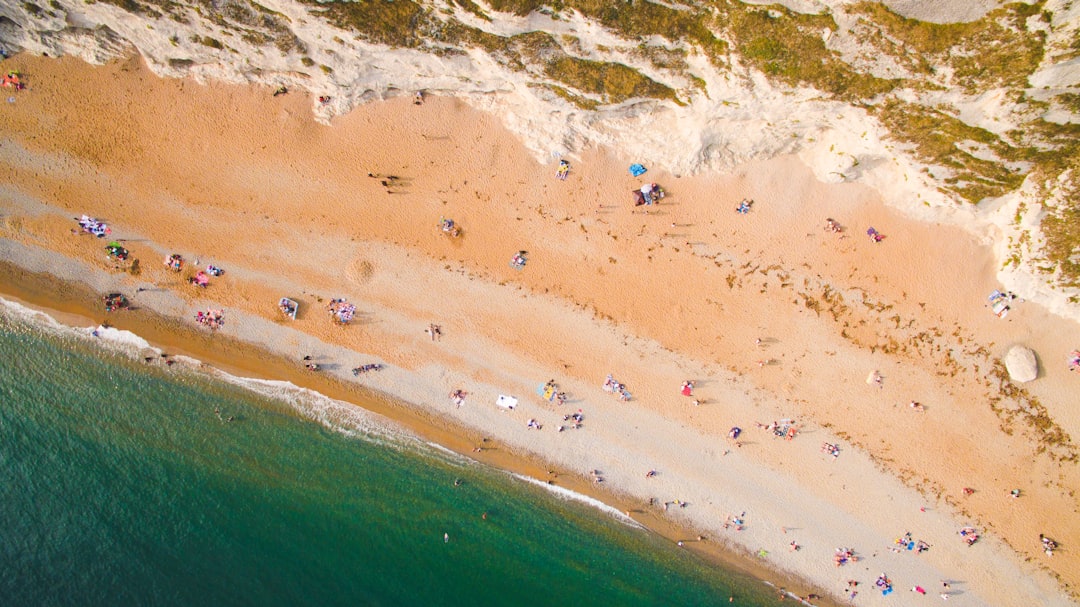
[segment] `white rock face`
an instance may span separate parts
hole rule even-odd
[[[1031,381],[1037,378],[1038,374],[1038,364],[1034,350],[1018,345],[1014,345],[1005,355],[1004,362],[1011,379],[1016,382],[1022,383]]]
[[[543,30],[576,58],[628,66],[673,91],[677,99],[632,98],[608,103],[601,94],[581,93],[597,107],[577,106],[552,91],[553,83],[537,64],[522,70],[474,45],[434,53],[435,47],[393,48],[371,42],[320,17],[314,5],[297,0],[218,0],[210,4],[135,2],[141,9],[131,13],[112,2],[81,0],[0,2],[0,49],[58,56],[68,54],[97,64],[138,52],[158,76],[257,84],[310,94],[314,116],[324,122],[372,100],[421,92],[458,98],[499,118],[541,162],[553,162],[592,146],[606,146],[633,160],[678,174],[728,172],[742,163],[795,153],[823,182],[857,182],[878,191],[885,203],[916,219],[961,226],[995,246],[1002,286],[1080,323],[1079,288],[1054,283],[1054,276],[1032,270],[1044,261],[1038,211],[1071,195],[1066,183],[1043,192],[1044,175],[981,205],[960,204],[941,186],[959,171],[920,158],[909,143],[898,142],[873,112],[874,104],[850,104],[806,85],[792,88],[766,76],[733,52],[729,65],[717,66],[700,52],[686,52],[681,43],[650,36],[649,47],[685,61],[682,69],[666,69],[641,53],[642,40],[624,38],[570,9],[556,15],[535,12],[522,16],[485,9],[485,19],[444,0],[415,0],[441,16],[500,38]],[[928,78],[934,86],[897,89],[890,93],[895,100],[936,109],[967,124],[1000,135],[1021,131],[1032,117],[1015,102],[1018,91],[995,88],[971,92],[949,85],[950,65],[933,65],[930,75],[913,72],[904,56],[875,51],[866,45],[860,14],[843,11],[851,0],[783,0],[779,3],[801,13],[829,14],[836,24],[818,30],[828,49],[853,66],[881,78]],[[887,0],[886,5],[903,15],[940,22],[969,21],[1000,5],[1003,0]],[[1080,58],[1048,51],[1024,94],[1048,104],[1080,81]],[[1080,29],[1080,1],[1047,0],[1051,24],[1035,20],[1027,27],[1047,31],[1046,49],[1068,48]],[[995,162],[995,153],[985,144],[967,140],[953,142],[975,162]],[[1045,113],[1057,123],[1080,122],[1080,114],[1057,102]],[[772,0],[751,0],[766,5],[771,19],[788,19]],[[1027,171],[1025,163],[1012,162],[1008,170]],[[323,104],[315,100],[324,94],[333,101]]]

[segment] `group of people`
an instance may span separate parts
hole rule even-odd
[[[279,301],[279,308],[283,314],[291,318],[295,319],[298,311],[298,303],[288,298],[281,298]]]
[[[625,385],[615,380],[611,374],[608,374],[602,387],[605,392],[614,394],[622,401],[628,401],[631,399],[631,395]]]
[[[355,305],[348,303],[346,299],[342,298],[337,298],[329,300],[328,311],[333,319],[342,324],[348,324],[353,318],[356,309]]]
[[[558,431],[561,432],[567,429],[580,429],[582,426],[584,418],[582,410],[579,409],[578,411],[572,414],[564,415],[563,420],[565,422],[569,422],[569,426],[564,426],[562,425],[558,426]]]
[[[1052,556],[1054,551],[1056,550],[1058,546],[1057,542],[1048,537],[1043,534],[1038,534],[1044,551],[1048,556]]]
[[[107,224],[84,214],[77,220],[83,233],[91,234],[99,238],[103,238],[107,235],[111,234],[111,230],[107,225]]]
[[[184,258],[179,254],[170,254],[164,261],[164,265],[174,271],[179,273],[182,269],[184,264]]]
[[[24,90],[26,86],[22,79],[21,74],[18,72],[13,70],[7,72],[3,78],[2,83],[3,86],[13,88],[17,91]]]
[[[383,369],[383,365],[379,363],[368,363],[352,369],[352,373],[354,376],[358,376],[363,373],[374,371],[379,371]]]
[[[566,402],[567,397],[565,392],[560,391],[557,384],[553,378],[538,388],[537,393],[544,399],[550,402],[557,402],[557,404],[562,405]]]
[[[458,237],[461,232],[459,228],[453,219],[445,218],[440,218],[440,230],[445,234],[451,237]]]
[[[988,302],[993,313],[999,318],[1004,318],[1011,308],[1011,303],[1017,298],[1016,294],[1010,291],[1004,292],[995,289],[988,297]]]
[[[787,419],[778,421],[774,421],[767,425],[756,422],[757,426],[771,433],[776,437],[791,440],[797,435],[798,430],[793,420]]]
[[[853,563],[858,562],[859,558],[855,553],[854,549],[850,548],[837,548],[834,553],[834,563],[837,568],[848,563]]]
[[[189,278],[189,282],[194,285],[200,287],[205,288],[209,286],[209,281],[210,275],[200,269],[197,273]]]
[[[1074,350],[1069,354],[1068,363],[1068,371],[1080,371],[1080,350]]]
[[[875,586],[881,589],[883,595],[889,595],[892,591],[892,582],[885,573],[881,573],[875,582]]]
[[[449,396],[451,400],[457,407],[461,407],[464,403],[468,393],[461,389],[454,389]]]
[[[122,293],[109,293],[103,297],[105,312],[111,312],[129,308],[130,304],[129,300]]]
[[[969,547],[974,545],[979,539],[979,535],[974,527],[966,526],[959,531],[959,533],[963,540]]]
[[[129,251],[125,248],[117,241],[112,241],[106,246],[107,256],[120,261],[126,261],[129,256]]]
[[[843,227],[837,222],[831,218],[827,218],[824,227],[825,231],[838,234],[843,232]]]
[[[833,443],[823,442],[821,448],[822,453],[825,453],[832,456],[835,460],[840,455],[840,449],[838,445]]]
[[[526,251],[522,250],[515,253],[512,257],[510,261],[510,266],[516,270],[520,270],[524,268],[527,262]]]
[[[195,315],[195,321],[206,326],[213,330],[220,328],[224,323],[224,310],[215,310],[208,308],[206,312],[198,311]]]
[[[903,536],[896,538],[894,541],[895,546],[894,551],[899,552],[903,550],[914,551],[918,554],[920,554],[930,548],[929,544],[922,540],[915,541],[911,533],[906,531]]]
[[[664,198],[666,192],[656,183],[646,183],[639,188],[632,191],[633,198],[636,206],[650,206],[654,204],[658,204],[660,199]]]

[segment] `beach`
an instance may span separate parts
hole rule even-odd
[[[542,478],[602,496],[647,524],[708,541],[842,601],[850,579],[861,581],[854,605],[875,602],[874,578],[886,571],[902,595],[917,584],[935,592],[948,580],[953,605],[1073,604],[1077,580],[1076,452],[1075,374],[1067,371],[1064,357],[1080,343],[1078,327],[1030,302],[1016,302],[1005,319],[992,314],[986,296],[998,288],[992,234],[974,233],[946,214],[933,221],[884,203],[879,193],[857,183],[822,184],[797,156],[744,164],[727,174],[675,175],[657,166],[634,178],[617,150],[593,149],[571,158],[566,180],[555,179],[556,158],[541,163],[492,117],[451,98],[429,97],[417,106],[409,96],[369,104],[322,126],[312,118],[313,98],[255,87],[159,79],[137,57],[104,66],[20,55],[5,62],[33,83],[0,113],[4,190],[0,193],[5,294],[44,307],[88,315],[105,292],[122,291],[138,309],[97,316],[163,347],[246,376],[287,380],[345,400],[381,401],[384,413],[449,448]],[[1039,378],[1022,386],[1002,377],[1001,356],[1019,342],[1039,353]],[[106,221],[113,233],[105,240],[72,231],[82,213]],[[334,298],[346,298],[358,311],[348,326],[331,321],[325,307]],[[656,205],[634,207],[631,191],[651,181],[667,193]],[[104,254],[113,238],[140,260],[138,275]],[[214,334],[191,319],[206,308],[225,310],[225,325]],[[204,290],[185,281],[209,263],[227,270]],[[906,531],[932,545],[922,555],[894,547]],[[549,379],[568,395],[562,406],[536,394]],[[601,389],[609,373],[633,395],[625,402]],[[790,441],[764,428],[785,418],[796,433]],[[861,560],[836,567],[836,548],[852,547]],[[281,296],[301,304],[295,321],[277,310]],[[1040,532],[1064,547],[1050,558],[1040,549]],[[174,252],[187,262],[178,274],[161,262]],[[957,530],[970,525],[981,535],[968,547]],[[499,394],[519,399],[513,411],[495,406]],[[349,370],[370,362],[386,368],[355,376]],[[438,225],[451,218],[462,232],[451,238]],[[565,417],[581,410],[582,427],[571,430]],[[460,408],[447,396],[457,388],[468,393]],[[840,234],[822,229],[827,217],[844,227]],[[517,270],[508,261],[522,250],[527,263]],[[310,355],[320,371],[306,371],[302,357]],[[839,446],[838,456],[821,452],[823,442]],[[885,236],[879,243],[866,238],[870,226]],[[741,200],[754,201],[745,215],[734,210]],[[694,382],[692,397],[679,394],[686,380]]]

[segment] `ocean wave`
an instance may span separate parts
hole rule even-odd
[[[47,313],[42,311],[31,308],[17,302],[0,298],[0,311],[4,317],[11,320],[28,324],[34,324],[46,329],[52,329],[71,328],[63,325]]]
[[[328,429],[352,437],[374,442],[386,447],[401,448],[409,446],[416,451],[454,453],[447,448],[426,443],[404,429],[396,426],[391,420],[350,403],[333,399],[315,391],[297,386],[291,382],[240,377],[205,365],[199,359],[183,356],[172,356],[173,361],[180,363],[176,368],[199,373],[271,400],[285,404],[305,418],[319,423]],[[112,354],[116,354],[135,360],[153,353],[158,355],[162,352],[136,333],[102,325],[87,327],[76,327],[64,324],[46,312],[0,297],[0,317],[9,321],[61,339],[76,339],[84,343],[92,343]]]
[[[138,351],[151,350],[156,350],[149,342],[132,332],[102,325],[96,327],[83,329],[95,337],[126,349],[137,349]]]
[[[398,426],[390,419],[348,402],[337,400],[310,389],[298,386],[288,381],[259,379],[236,376],[213,368],[212,373],[216,378],[268,399],[284,403],[307,419],[314,421],[328,429],[350,437],[372,441],[384,446],[399,448],[412,444],[422,443],[415,435]]]
[[[575,491],[531,477],[511,472],[512,477],[546,490],[560,499],[577,502],[591,507],[610,516],[622,523],[635,528],[644,528],[642,525],[621,511],[599,500]]]
[[[160,352],[144,339],[132,332],[102,325],[86,327],[76,327],[62,323],[46,311],[33,308],[17,302],[0,297],[0,314],[11,321],[29,326],[55,337],[72,338],[83,340],[96,339],[114,354],[121,354],[133,358],[143,355],[148,351]]]

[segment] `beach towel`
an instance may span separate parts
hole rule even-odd
[[[496,401],[496,404],[501,407],[511,410],[515,408],[519,400],[510,396],[503,395],[499,395]]]
[[[647,170],[642,164],[637,163],[630,165],[629,171],[634,177],[644,174]]]

